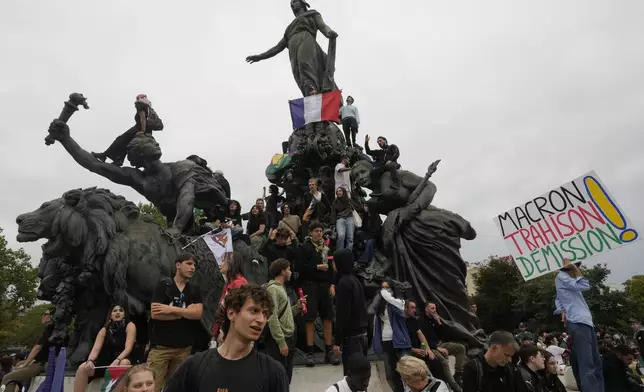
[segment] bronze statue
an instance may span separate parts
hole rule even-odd
[[[335,63],[335,39],[339,35],[326,24],[318,11],[307,9],[311,6],[305,0],[291,0],[291,9],[296,17],[287,28],[283,37],[276,46],[261,54],[246,57],[246,61],[250,64],[271,58],[288,48],[294,78],[304,97],[338,89],[333,79]],[[329,41],[329,56],[325,53],[316,41],[316,35],[319,30]]]
[[[390,172],[376,171],[370,161],[358,161],[352,168],[352,174],[358,184],[381,194],[368,200],[369,210],[387,216],[382,228],[383,252],[392,260],[393,276],[396,280],[411,282],[413,297],[421,303],[435,302],[444,321],[443,334],[445,340],[461,342],[472,348],[481,348],[485,340],[484,332],[475,328],[476,316],[469,311],[468,299],[465,286],[466,266],[460,255],[461,239],[472,240],[476,237],[476,232],[469,222],[457,214],[431,205],[437,189],[429,179],[436,169],[439,161],[433,162],[428,168],[426,175],[422,177],[405,170],[399,171],[401,185],[399,189],[391,188]]]
[[[190,160],[186,160],[170,163],[164,163],[160,160],[162,153],[158,144],[152,136],[139,132],[127,146],[127,157],[133,167],[122,167],[102,162],[85,150],[71,137],[68,125],[61,120],[53,120],[49,128],[49,135],[62,144],[75,161],[86,169],[102,176],[113,182],[131,187],[157,206],[162,214],[172,223],[169,233],[176,234],[192,228],[191,221],[194,207],[207,211],[227,209],[229,200],[222,186],[210,171]]]

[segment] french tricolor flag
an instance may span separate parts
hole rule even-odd
[[[310,123],[324,121],[330,121],[339,122],[339,111],[341,103],[341,90],[336,90],[331,92],[310,96],[289,101],[290,110],[294,129],[300,128]]]

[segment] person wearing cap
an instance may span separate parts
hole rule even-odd
[[[43,372],[48,362],[50,347],[56,347],[56,356],[59,352],[61,347],[67,346],[67,338],[59,345],[52,346],[50,338],[54,330],[54,324],[51,322],[52,314],[51,310],[46,310],[41,316],[41,322],[45,327],[41,336],[30,352],[26,360],[15,368],[12,372],[7,373],[2,379],[2,386],[0,389],[4,392],[13,392],[19,390],[15,383],[8,385],[13,381],[21,382],[19,384],[24,384]]]
[[[573,373],[578,386],[585,392],[605,392],[602,368],[602,362],[599,351],[592,315],[582,293],[590,289],[589,281],[583,276],[579,267],[581,263],[571,263],[569,259],[564,259],[562,267],[555,280],[556,291],[555,308],[554,315],[560,315],[563,323],[572,340],[571,352]]]
[[[644,328],[638,320],[634,319],[630,319],[631,326],[634,332],[633,340],[637,345],[640,356],[640,358],[644,358]]]
[[[356,146],[356,135],[357,135],[360,122],[360,118],[358,108],[352,104],[355,102],[352,96],[347,96],[347,105],[342,106],[339,110],[339,113],[341,120],[346,141],[348,147]]]

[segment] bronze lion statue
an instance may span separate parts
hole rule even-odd
[[[217,309],[219,295],[224,282],[214,256],[203,241],[196,241],[184,250],[180,249],[192,241],[192,237],[172,236],[149,215],[141,213],[135,204],[105,189],[90,188],[69,190],[61,197],[44,203],[37,209],[17,217],[19,242],[29,242],[46,239],[39,268],[40,284],[38,290],[39,299],[51,301],[57,306],[53,317],[55,328],[52,339],[63,340],[66,336],[68,326],[75,320],[68,351],[70,363],[77,364],[86,359],[98,330],[102,327],[111,304],[117,303],[127,307],[133,321],[140,321],[137,342],[147,342],[147,322],[150,299],[155,286],[162,277],[170,277],[178,253],[189,251],[198,257],[198,266],[193,281],[201,287],[204,304],[203,326],[205,335],[211,329]],[[265,259],[257,254],[243,241],[234,240],[234,249],[243,255],[250,269],[254,258],[265,267]],[[249,279],[261,283],[266,277],[253,275],[253,271],[248,270]]]

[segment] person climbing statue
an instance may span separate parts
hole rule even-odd
[[[117,166],[122,166],[127,155],[127,146],[139,132],[149,135],[154,131],[159,131],[163,130],[163,124],[156,112],[152,109],[152,105],[146,94],[140,94],[136,96],[135,107],[137,111],[135,117],[136,124],[118,137],[114,141],[104,152],[100,153],[92,152],[91,154],[97,159],[103,163],[107,158],[111,159],[113,164]]]
[[[398,170],[400,166],[397,161],[400,155],[398,147],[394,144],[389,144],[386,138],[382,136],[378,137],[377,142],[380,148],[379,150],[371,150],[369,147],[369,143],[370,139],[369,135],[365,135],[365,152],[374,159],[374,166],[380,175],[387,171],[391,174],[391,188],[396,189],[400,189],[400,180],[398,174]],[[373,193],[372,196],[376,196]]]

